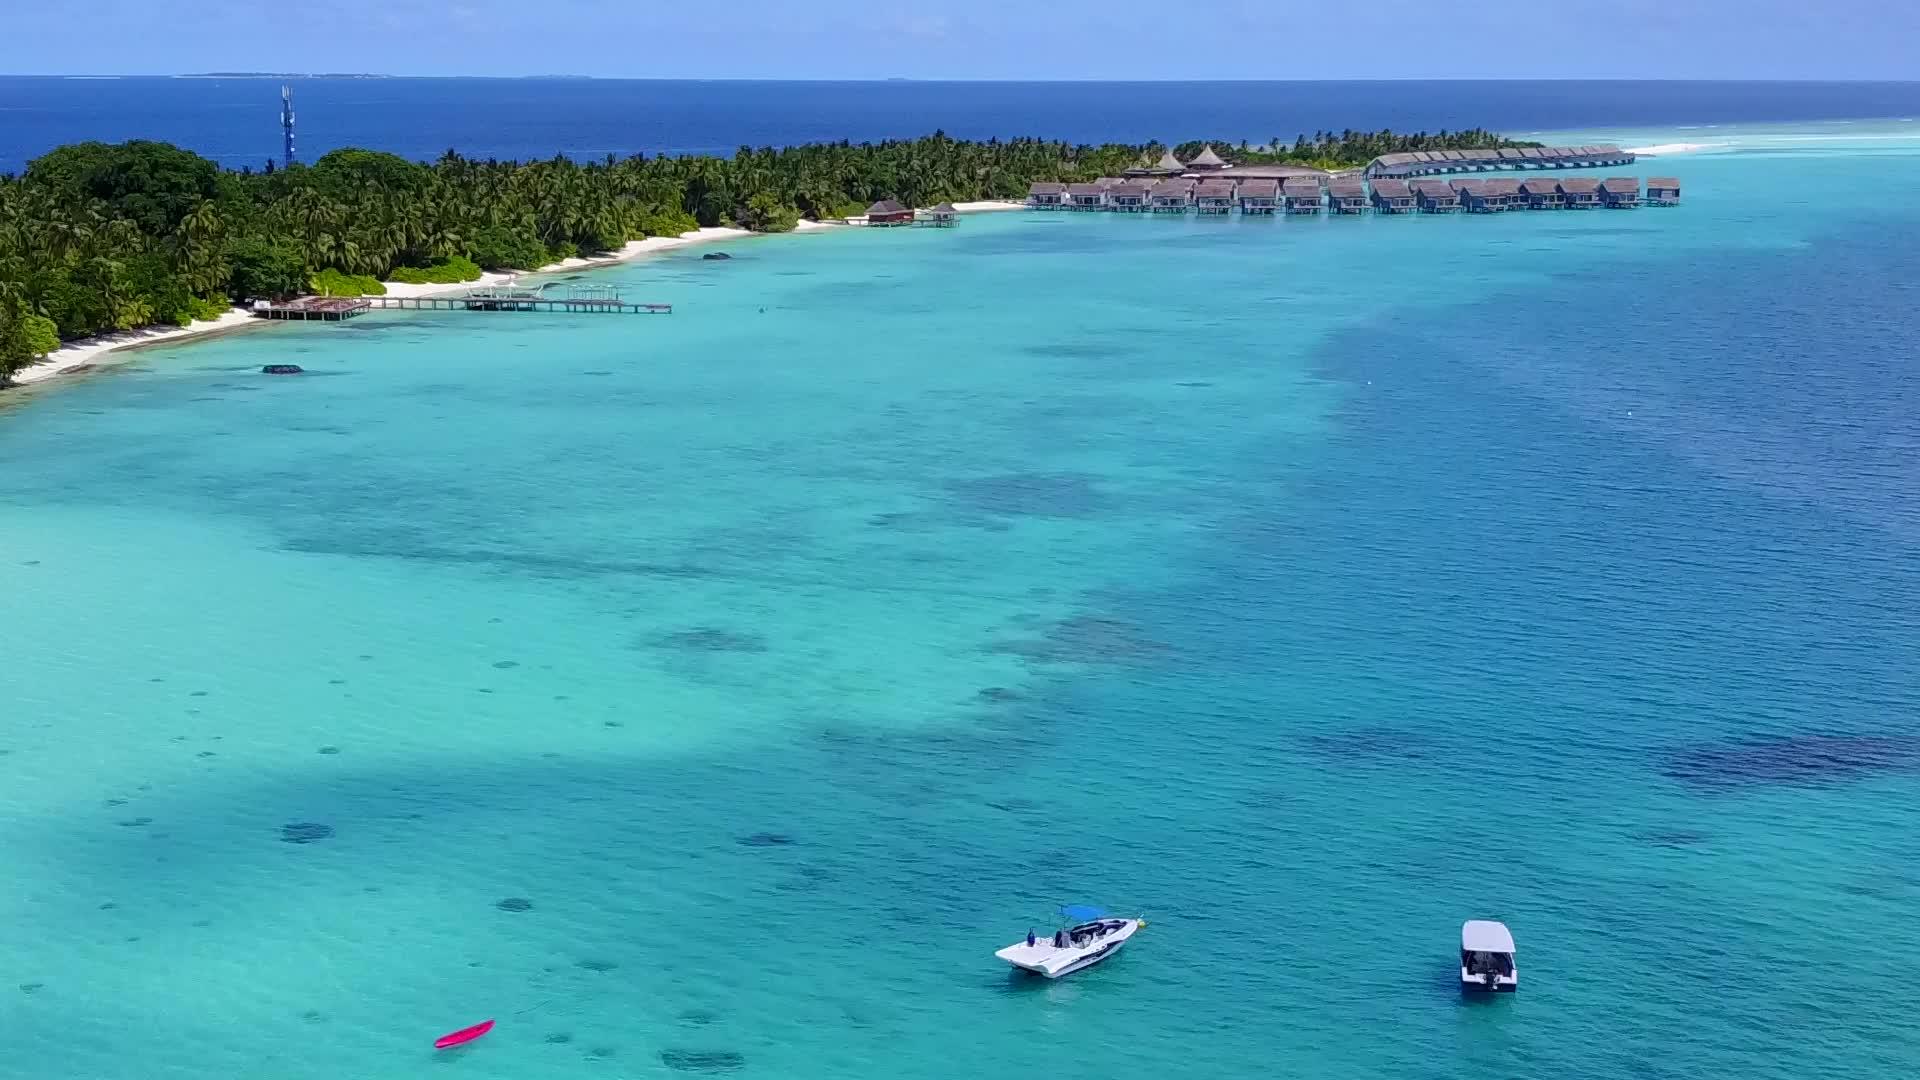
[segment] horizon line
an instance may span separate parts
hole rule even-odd
[[[577,74],[424,74],[365,72],[197,72],[33,73],[0,74],[0,79],[63,79],[86,80],[150,78],[211,79],[387,79],[528,81],[537,80],[676,83],[687,82],[887,84],[891,83],[965,83],[1062,84],[1095,83],[1157,84],[1458,82],[1499,84],[1522,83],[1646,83],[1753,84],[1920,85],[1917,78],[1838,78],[1814,76],[1766,77],[1572,76],[1484,78],[1475,76],[1421,75],[1276,79],[1251,77],[1188,79],[1120,77],[1039,78],[890,76],[874,77],[779,77],[718,75],[669,77]]]

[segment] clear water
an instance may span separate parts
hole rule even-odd
[[[380,315],[157,351],[0,412],[0,921],[0,1078],[645,1077],[719,1069],[784,1078],[1269,1076],[1891,1077],[1920,1069],[1920,1042],[1904,1009],[1920,949],[1920,684],[1914,301],[1920,226],[1920,145],[1873,132],[1664,161],[1688,185],[1682,209],[1461,220],[1189,221],[1014,214],[968,218],[957,231],[849,231],[738,243],[728,264],[682,255],[598,275],[679,307],[668,319]],[[1070,901],[1152,918],[1120,958],[1057,984],[1013,978],[990,955]],[[1501,917],[1519,937],[1522,993],[1465,1003],[1451,983],[1459,922]],[[434,1036],[491,1016],[500,1026],[468,1051],[436,1056]],[[259,377],[264,361],[298,361],[309,378]]]
[[[429,161],[451,147],[473,157],[538,161],[559,153],[582,159],[638,153],[730,155],[739,147],[920,137],[936,129],[972,139],[1038,136],[1090,143],[1215,138],[1261,142],[1327,129],[1431,130],[1482,127],[1522,135],[1551,130],[1796,122],[1920,117],[1920,82],[1523,81],[1420,80],[1271,82],[768,82],[744,81],[425,78],[294,78],[299,151],[305,161],[342,146],[371,148]],[[183,145],[234,169],[281,156],[279,79],[137,77],[102,79],[0,76],[0,172],[17,172],[34,156],[76,140],[162,139]]]

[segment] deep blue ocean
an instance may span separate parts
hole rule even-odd
[[[1920,83],[1487,81],[1030,83],[992,82],[791,82],[544,79],[294,78],[299,153],[309,161],[330,149],[355,145],[428,160],[451,148],[473,157],[511,159],[645,154],[731,154],[737,147],[914,137],[939,129],[964,138],[1036,136],[1086,142],[1221,138],[1262,142],[1323,129],[1402,130],[1484,127],[1520,137],[1533,132],[1920,117]],[[280,157],[279,78],[117,78],[0,77],[0,171],[17,171],[33,156],[68,141],[143,138],[173,141],[235,168]]]

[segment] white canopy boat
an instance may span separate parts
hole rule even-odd
[[[1461,981],[1463,991],[1513,992],[1517,990],[1517,970],[1514,941],[1508,928],[1502,922],[1487,920],[1471,920],[1463,924],[1461,942]]]
[[[1109,918],[1092,909],[1069,907],[1061,912],[1068,917],[1087,920],[1057,931],[1049,938],[1039,937],[1030,931],[1025,940],[1000,950],[994,955],[1016,967],[1051,979],[1074,973],[1099,962],[1114,954],[1147,922],[1143,919]]]

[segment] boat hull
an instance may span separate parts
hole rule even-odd
[[[1143,924],[1140,920],[1113,920],[1122,924],[1121,928],[1105,935],[1090,947],[1083,949],[1057,949],[1046,943],[1037,943],[1031,946],[1019,944],[1000,950],[996,955],[1018,969],[1049,979],[1057,979],[1086,969],[1107,959],[1118,952]]]

